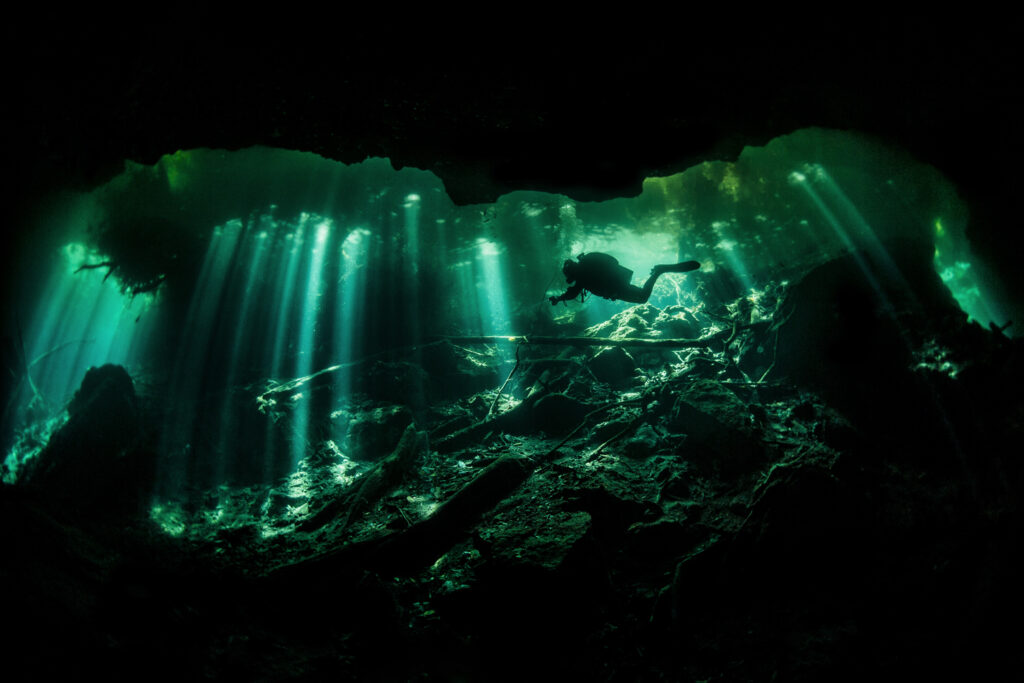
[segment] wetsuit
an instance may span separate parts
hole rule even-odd
[[[548,297],[552,304],[577,298],[586,291],[611,300],[621,300],[633,303],[647,303],[659,275],[668,272],[684,273],[700,268],[699,262],[691,261],[674,264],[655,265],[650,276],[641,288],[630,283],[634,271],[621,266],[615,258],[607,254],[599,253],[581,254],[576,262],[569,260],[564,262],[563,269],[567,282],[571,285],[563,295]]]

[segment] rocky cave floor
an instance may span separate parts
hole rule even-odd
[[[186,503],[111,504],[133,481],[125,462],[152,448],[145,418],[158,413],[156,392],[136,377],[137,394],[122,402],[141,424],[129,440],[110,435],[111,381],[80,402],[38,458],[57,462],[26,484],[1,487],[6,666],[29,679],[50,680],[96,674],[112,679],[487,681],[539,676],[590,681],[850,680],[879,675],[977,677],[1022,663],[1018,643],[1020,544],[1021,343],[967,321],[932,275],[910,282],[919,296],[910,301],[855,292],[853,312],[842,258],[771,297],[708,309],[633,307],[576,335],[613,340],[623,346],[472,345],[449,339],[363,364],[353,370],[373,378],[373,392],[316,417],[345,437],[312,442],[297,472],[271,486],[242,485],[196,490]],[[249,388],[246,409],[286,435],[299,405],[332,388],[338,368],[309,377]],[[59,463],[96,441],[119,456],[61,475]],[[700,340],[673,348],[630,345],[635,338]],[[409,401],[412,385],[428,392]]]

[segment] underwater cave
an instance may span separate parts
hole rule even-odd
[[[2,432],[3,579],[10,665],[31,681],[97,672],[111,679],[490,681],[537,675],[587,681],[861,680],[867,676],[979,675],[1020,663],[1013,628],[998,626],[1020,609],[1019,509],[1021,396],[1020,300],[999,256],[977,240],[978,200],[941,169],[878,134],[802,124],[741,146],[735,154],[669,164],[671,172],[643,176],[631,192],[514,180],[491,200],[453,189],[458,177],[372,153],[344,160],[266,143],[165,149],[151,162],[130,161],[90,182],[59,184],[26,211],[8,257]],[[642,304],[572,289],[562,264],[594,252],[613,256],[625,281],[640,286],[657,265],[698,262],[689,272],[661,272]]]

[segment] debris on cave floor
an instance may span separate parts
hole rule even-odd
[[[296,584],[348,616],[331,626],[339,649],[322,648],[330,657],[353,657],[361,628],[371,622],[384,641],[441,659],[468,657],[520,671],[510,652],[558,655],[567,669],[593,680],[663,678],[706,679],[722,666],[739,680],[814,670],[823,660],[838,671],[866,627],[889,633],[889,617],[925,633],[931,619],[955,621],[959,607],[938,600],[975,571],[970,555],[987,541],[955,543],[982,533],[1006,534],[1004,502],[1021,479],[1014,460],[997,456],[998,435],[1019,430],[1020,400],[983,391],[996,372],[1021,377],[1020,349],[962,323],[921,335],[904,367],[884,366],[909,388],[863,405],[836,400],[837,392],[862,372],[863,360],[835,365],[838,375],[828,381],[793,382],[814,372],[797,364],[828,356],[791,325],[814,311],[794,313],[792,301],[829,306],[797,286],[795,298],[769,293],[713,311],[634,306],[583,333],[594,340],[675,339],[680,331],[697,331],[676,348],[620,345],[563,346],[522,343],[517,349],[435,342],[414,368],[411,354],[367,361],[383,388],[325,405],[336,370],[252,388],[247,397],[261,427],[306,454],[291,474],[270,484],[237,483],[201,489],[187,501],[156,500],[149,515],[195,563],[255,582],[239,584],[268,600],[267,615],[289,614]],[[993,455],[986,461],[928,450],[943,437],[943,415],[966,427],[967,446]],[[271,641],[272,616],[256,624],[230,623],[254,643]],[[399,399],[402,385],[438,376],[421,387],[426,403],[411,406]],[[923,396],[944,404],[945,414],[905,401]],[[309,418],[308,441],[295,441],[299,414]],[[907,644],[917,662],[933,638]],[[874,409],[892,413],[883,423],[865,419]],[[686,642],[690,658],[680,665],[678,642]],[[323,617],[308,604],[297,618]],[[991,493],[979,515],[973,497]],[[593,668],[615,660],[618,674]]]
[[[579,490],[603,490],[624,504],[648,506],[646,516],[673,515],[686,508],[688,518],[735,519],[717,510],[731,508],[742,490],[822,431],[822,416],[808,407],[810,399],[779,383],[750,381],[743,369],[755,346],[765,347],[771,334],[766,325],[740,328],[706,316],[702,344],[680,348],[568,347],[522,345],[513,355],[492,345],[470,348],[447,342],[431,344],[416,354],[442,382],[431,384],[429,408],[415,410],[392,399],[398,386],[333,405],[308,432],[330,436],[302,444],[306,454],[293,473],[273,484],[224,484],[191,494],[188,501],[157,498],[149,515],[167,533],[214,554],[254,566],[284,565],[357,540],[398,534],[426,518],[489,465],[505,455],[523,459],[534,473],[520,489],[529,492],[544,481],[547,501],[573,500]],[[372,359],[368,368],[333,366],[300,378],[248,387],[258,409],[285,444],[299,438],[291,426],[302,404],[329,393],[346,372],[369,371],[389,378],[387,367],[402,371],[391,379],[400,385],[422,375],[404,373],[405,359]],[[616,340],[635,338],[675,339],[680,332],[701,334],[699,319],[680,305],[662,309],[647,304],[631,307],[583,334]],[[390,476],[386,488],[354,513],[350,499],[396,445],[403,430],[411,424],[431,435],[423,454]],[[510,513],[523,498],[518,493],[507,499],[490,501]],[[344,525],[329,524],[333,514],[351,517]],[[561,509],[557,514],[576,519],[584,511]],[[552,472],[573,482],[551,483]]]
[[[708,318],[707,343],[678,349],[654,348],[520,346],[513,368],[510,354],[485,345],[479,352],[448,343],[432,345],[429,355],[450,379],[462,369],[472,376],[463,386],[479,385],[482,363],[493,362],[489,387],[443,400],[436,396],[428,410],[413,411],[406,405],[361,396],[333,407],[323,421],[334,438],[312,442],[295,472],[275,485],[223,486],[191,513],[170,501],[154,508],[154,517],[169,530],[217,553],[262,558],[249,566],[283,566],[355,543],[399,535],[423,521],[494,462],[504,457],[519,458],[533,474],[507,498],[491,500],[472,537],[499,554],[543,532],[547,539],[593,536],[588,515],[608,518],[610,509],[628,508],[630,523],[656,527],[661,519],[676,525],[699,520],[710,531],[737,528],[754,489],[778,463],[789,463],[816,449],[830,419],[841,423],[812,397],[780,382],[753,382],[742,371],[751,347],[768,345],[772,332],[767,324],[738,330]],[[619,340],[644,335],[660,338],[697,327],[697,318],[680,306],[662,310],[646,304],[629,308],[585,334]],[[259,408],[273,413],[273,424],[286,433],[300,403],[330,389],[334,368],[298,380],[274,383],[257,397]],[[387,487],[353,514],[352,498],[410,424],[430,435],[424,452],[391,476]],[[587,500],[598,509],[579,506]]]

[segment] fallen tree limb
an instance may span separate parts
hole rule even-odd
[[[486,418],[490,418],[494,411],[496,405],[505,388],[519,367],[520,365],[520,361],[519,352],[522,346],[517,344],[515,358],[515,364],[495,396],[488,411]]]
[[[533,470],[533,464],[525,458],[506,455],[489,465],[437,508],[431,516],[400,533],[390,536],[375,551],[370,563],[379,570],[394,573],[411,573],[427,567],[468,534],[484,514],[496,506],[529,478]]]
[[[33,367],[38,363],[50,356],[53,355],[66,348],[82,344],[93,343],[95,339],[82,339],[62,343],[54,347],[34,358],[28,365],[29,368]]]
[[[486,433],[495,429],[506,430],[513,429],[518,425],[529,420],[534,401],[527,399],[510,410],[474,423],[436,441],[432,445],[433,449],[440,453],[448,453],[463,447],[468,444],[476,441]]]
[[[381,498],[401,482],[417,456],[426,446],[426,432],[418,432],[411,423],[406,429],[393,452],[360,477],[354,492],[332,500],[310,518],[300,525],[301,530],[308,531],[317,529],[327,524],[330,520],[341,517],[339,533],[343,532],[353,520],[366,511]]]
[[[43,399],[32,379],[30,371],[32,365],[27,360],[20,319],[15,310],[15,322],[17,334],[17,346],[15,350],[16,367],[9,368],[14,382],[7,404],[0,418],[6,422],[8,416],[11,412],[18,396],[18,389],[23,378],[27,383],[34,397],[29,402],[38,400],[42,403]]]
[[[678,338],[658,339],[630,338],[615,339],[602,337],[519,336],[473,336],[447,337],[441,338],[452,343],[467,344],[494,344],[503,343],[570,346],[612,346],[645,349],[705,347],[724,334],[720,333],[699,339],[682,339]]]
[[[555,446],[548,451],[538,462],[546,462],[552,459],[558,452],[560,448],[564,445],[584,427],[592,416],[602,411],[609,409],[613,407],[625,405],[639,401],[641,399],[633,399],[626,401],[613,401],[588,412],[583,418],[581,422]]]
[[[347,543],[311,559],[291,563],[271,569],[271,580],[292,586],[305,581],[337,580],[341,577],[356,578],[368,568],[390,576],[413,575],[429,566],[469,534],[484,515],[504,500],[530,477],[534,469],[533,463],[524,458],[505,455],[483,469],[443,503],[427,518],[401,531]]]
[[[756,384],[762,384],[775,366],[777,358],[777,350],[778,346],[779,330],[775,329],[775,336],[772,351],[772,360],[770,364],[757,381]]]
[[[76,274],[84,270],[103,268],[108,268],[108,271],[104,277],[104,283],[110,276],[114,270],[118,268],[118,264],[112,261],[105,261],[100,263],[90,264],[84,264],[74,271]]]
[[[636,428],[644,414],[642,409],[627,425],[614,435],[601,444],[584,459],[584,462],[589,463],[600,455],[605,448],[619,439],[629,432]]]

